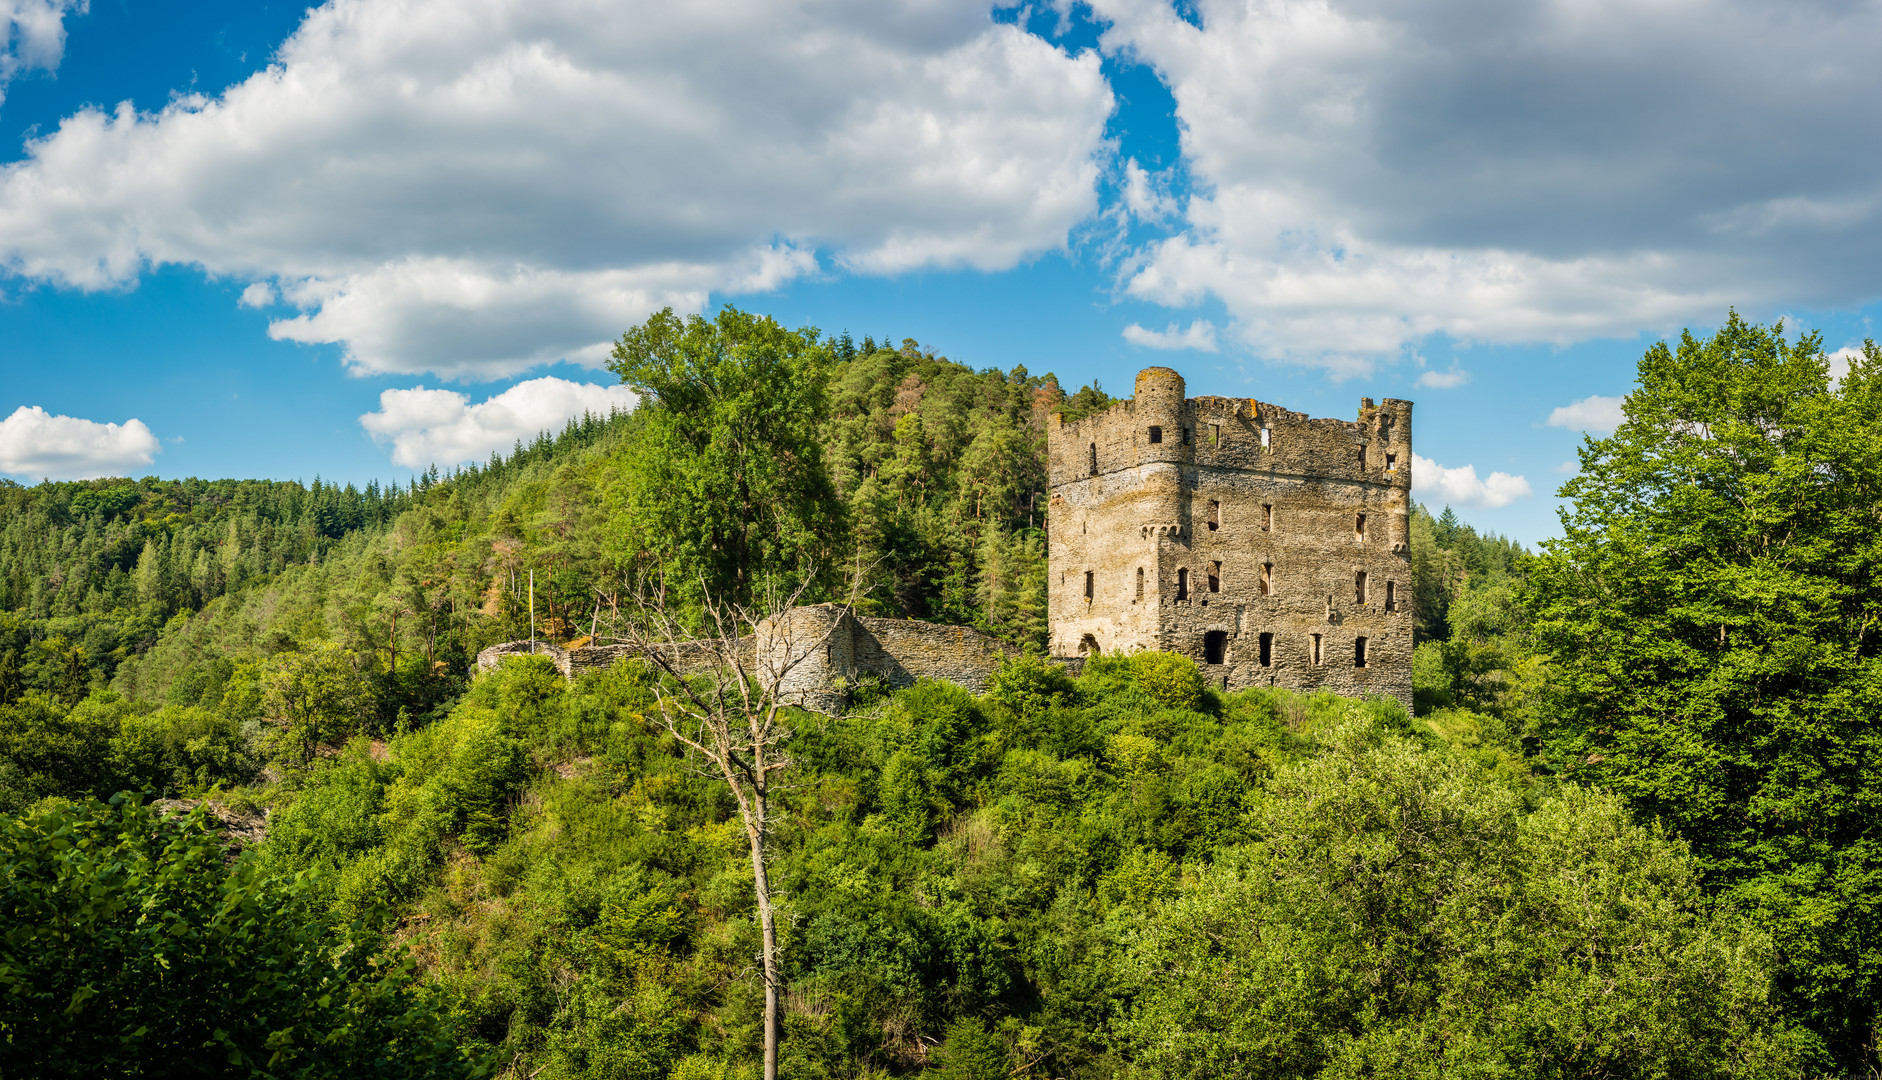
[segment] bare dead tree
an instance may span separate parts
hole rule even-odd
[[[654,680],[659,723],[705,762],[705,771],[723,781],[734,798],[748,841],[762,942],[762,962],[765,991],[764,1078],[776,1080],[781,1023],[781,978],[776,921],[767,869],[771,803],[782,773],[792,762],[785,749],[792,737],[788,709],[791,705],[817,706],[802,695],[809,682],[798,669],[828,646],[834,633],[854,608],[855,599],[794,613],[814,577],[805,571],[791,590],[772,588],[750,606],[715,597],[701,582],[703,599],[696,633],[668,605],[664,581],[651,593],[638,596],[618,638],[636,647],[664,678]]]

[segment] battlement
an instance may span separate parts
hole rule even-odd
[[[1355,421],[1315,418],[1255,399],[1214,396],[1188,398],[1181,374],[1158,366],[1138,374],[1135,397],[1077,421],[1048,418],[1050,610],[1052,652],[1063,656],[1157,648],[1191,655],[1225,686],[1274,685],[1392,694],[1410,704],[1411,635],[1409,525],[1412,403],[1362,398]]]

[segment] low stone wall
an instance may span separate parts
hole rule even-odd
[[[854,618],[851,654],[856,673],[875,673],[897,688],[908,686],[925,677],[953,683],[977,693],[985,690],[987,682],[1002,660],[1017,653],[1015,648],[970,628],[906,620],[878,618]]]
[[[834,711],[843,705],[838,683],[852,684],[862,675],[875,674],[897,689],[927,678],[950,682],[981,693],[1002,660],[1018,653],[1012,646],[970,628],[909,620],[855,617],[840,606],[827,604],[798,608],[759,627],[759,634],[739,639],[741,658],[748,666],[758,659],[780,664],[789,656],[791,667],[783,688],[787,697],[815,710]],[[569,650],[544,642],[520,641],[494,645],[478,653],[476,670],[489,671],[511,655],[547,655],[566,679],[642,654],[632,645],[593,646]],[[682,672],[701,671],[717,662],[715,652],[700,642],[685,642],[664,646]],[[1082,660],[1054,659],[1076,674]]]
[[[629,644],[615,644],[565,649],[546,642],[514,641],[491,646],[477,653],[475,668],[479,673],[493,669],[508,657],[534,654],[548,656],[565,678],[572,679],[587,672],[604,669],[626,659],[642,655],[641,647]],[[657,647],[685,674],[705,670],[718,662],[715,649],[702,642],[680,642]],[[741,659],[749,663],[753,654],[753,639],[746,635],[737,641]]]

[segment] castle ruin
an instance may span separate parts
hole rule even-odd
[[[1050,652],[1063,657],[1158,649],[1192,657],[1217,687],[1280,686],[1303,691],[1325,688],[1347,695],[1384,694],[1411,705],[1412,624],[1409,539],[1411,402],[1362,398],[1357,422],[1314,418],[1248,398],[1186,397],[1183,377],[1171,368],[1153,367],[1138,373],[1134,398],[1076,421],[1048,420]]]
[[[1090,655],[1158,650],[1190,656],[1222,690],[1266,686],[1392,696],[1410,708],[1413,623],[1409,542],[1411,402],[1362,398],[1357,422],[1312,418],[1249,398],[1186,397],[1184,378],[1174,370],[1155,366],[1138,373],[1134,398],[1073,422],[1049,417],[1048,611],[1051,656],[1075,672]],[[829,604],[794,609],[739,646],[769,656],[790,640],[818,641],[819,647],[790,671],[788,693],[813,708],[839,709],[845,687],[870,674],[897,688],[935,677],[979,692],[1013,647],[969,628],[864,617]],[[638,654],[634,646],[612,645],[565,650],[541,643],[513,642],[486,648],[477,659],[481,670],[523,651],[545,653],[570,677]],[[691,642],[667,646],[683,670],[711,660]]]

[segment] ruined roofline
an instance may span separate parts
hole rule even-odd
[[[1242,419],[1276,421],[1313,425],[1336,425],[1353,434],[1362,434],[1367,415],[1378,410],[1413,406],[1413,401],[1386,397],[1378,400],[1376,407],[1372,398],[1362,396],[1358,419],[1349,421],[1336,418],[1321,418],[1253,398],[1218,395],[1203,395],[1184,399],[1184,404],[1194,411],[1200,406]],[[1135,398],[1124,398],[1114,402],[1104,410],[1070,421],[1064,420],[1062,410],[1048,413],[1048,423],[1066,433],[1082,432],[1090,427],[1135,415]]]

